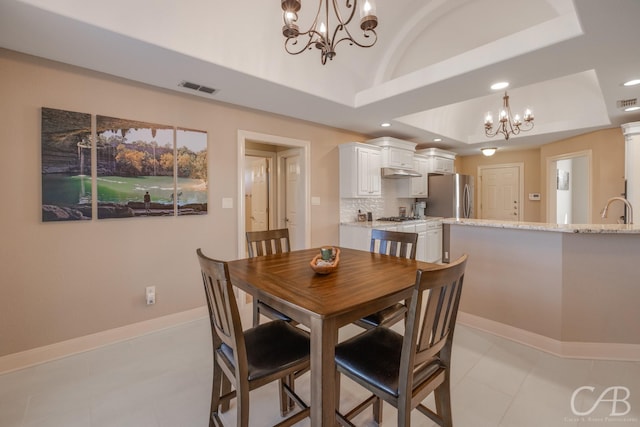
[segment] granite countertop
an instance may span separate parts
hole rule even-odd
[[[344,225],[349,226],[367,228],[374,228],[388,226],[411,225],[424,224],[434,222],[440,222],[444,219],[441,217],[426,217],[422,219],[414,219],[403,221],[380,221],[378,220],[362,222],[355,221],[351,222],[341,222],[340,225]]]
[[[443,224],[460,225],[513,229],[570,233],[614,234],[640,234],[640,224],[563,224],[545,223],[512,221],[490,220],[478,219],[462,219],[448,218],[443,220]]]

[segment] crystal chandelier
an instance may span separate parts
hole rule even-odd
[[[534,125],[533,123],[534,117],[530,109],[526,109],[522,121],[517,113],[515,116],[512,115],[509,104],[509,97],[506,91],[503,98],[503,106],[498,115],[499,123],[494,131],[493,128],[493,118],[490,112],[485,116],[484,127],[485,125],[485,135],[488,137],[493,137],[499,134],[503,135],[506,141],[509,139],[510,135],[517,135],[522,131],[528,131],[532,129]]]
[[[321,51],[321,61],[324,66],[328,57],[331,61],[336,54],[335,49],[338,44],[345,40],[360,47],[371,47],[377,42],[377,35],[375,29],[378,23],[373,0],[364,0],[360,9],[360,28],[363,32],[361,41],[355,41],[348,27],[355,15],[356,9],[358,9],[358,0],[345,0],[345,8],[341,10],[338,4],[340,0],[319,0],[317,12],[310,28],[305,32],[300,32],[298,24],[298,13],[301,8],[301,0],[281,0],[284,24],[282,31],[285,38],[285,49],[289,54],[296,55],[314,46]],[[302,36],[303,41],[298,43],[298,36]]]

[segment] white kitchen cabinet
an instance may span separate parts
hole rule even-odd
[[[431,228],[426,231],[426,255],[425,260],[426,262],[439,263],[442,261],[442,228],[441,224],[435,228]]]
[[[442,246],[442,225],[441,221],[414,221],[410,224],[403,223],[396,225],[389,224],[376,226],[375,229],[379,229],[395,231],[418,233],[418,239],[416,251],[416,260],[426,262],[441,262]],[[340,224],[340,247],[369,251],[372,231],[375,228],[357,225]]]
[[[426,222],[421,222],[414,225],[407,224],[401,226],[400,232],[401,231],[418,233],[418,239],[416,255],[416,259],[419,261],[437,263],[441,262],[442,244],[442,225],[440,221],[428,221]]]
[[[348,225],[340,224],[340,246],[342,247],[366,251],[370,250],[371,237],[373,228],[364,226],[354,225]],[[382,225],[374,228],[383,230],[398,231],[399,226],[394,225]]]
[[[413,167],[413,151],[391,147],[387,147],[382,149],[382,164],[386,167],[411,168]]]
[[[428,173],[447,174],[453,174],[455,171],[454,167],[455,153],[435,148],[430,148],[426,149],[418,150],[417,153],[428,158]]]
[[[371,228],[347,225],[340,225],[340,246],[342,247],[360,250],[369,251],[371,236]]]
[[[418,239],[416,247],[416,260],[421,261],[426,261],[426,225],[422,223],[418,224],[405,224],[399,227],[399,231],[405,232],[418,233]]]
[[[414,167],[414,158],[415,148],[417,144],[412,142],[402,140],[390,137],[382,137],[366,141],[367,143],[381,148],[382,162],[382,167],[386,167],[406,169],[410,169]]]
[[[429,159],[430,161],[429,169],[431,173],[454,174],[454,160],[452,159],[434,156]]]
[[[416,155],[413,159],[413,169],[419,172],[423,176],[412,178],[398,180],[398,197],[407,197],[424,198],[428,197],[428,177],[430,161],[427,157]]]
[[[381,163],[381,148],[361,143],[348,143],[339,145],[340,177],[340,198],[347,198],[381,197],[381,175],[380,171]]]

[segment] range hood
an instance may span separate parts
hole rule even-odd
[[[395,179],[404,178],[421,177],[422,175],[418,172],[414,170],[410,169],[399,168],[393,167],[385,167],[381,168],[382,178],[388,178]]]

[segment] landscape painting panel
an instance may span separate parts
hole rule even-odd
[[[41,113],[41,151],[42,173],[42,221],[61,221],[88,220],[92,219],[91,168],[91,114],[81,113],[43,107]]]
[[[203,131],[184,129],[178,128],[176,132],[177,162],[177,199],[178,215],[199,215],[207,213],[208,199],[207,146],[207,133]]]
[[[97,116],[96,121],[97,145],[97,169],[98,219],[159,216],[174,216],[174,130],[172,126],[161,125],[103,116]]]

